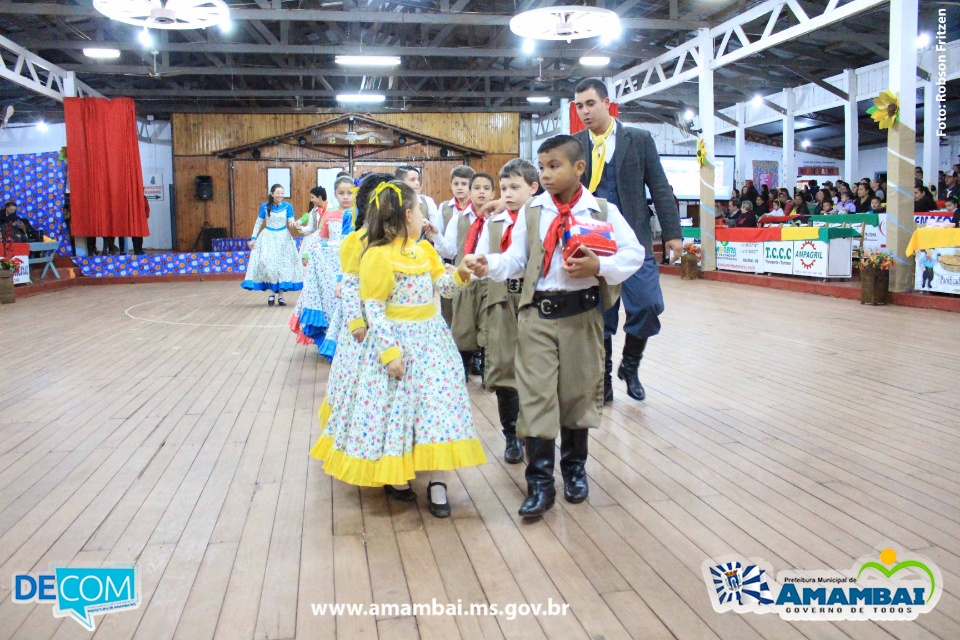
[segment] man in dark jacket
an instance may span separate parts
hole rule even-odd
[[[596,196],[614,203],[631,226],[646,252],[643,267],[622,284],[621,298],[626,314],[624,329],[626,335],[618,377],[626,382],[629,396],[637,400],[645,399],[645,392],[639,380],[638,369],[648,338],[659,333],[660,323],[658,317],[665,307],[659,283],[659,273],[652,246],[651,213],[647,203],[645,187],[649,189],[666,243],[666,249],[679,256],[682,250],[681,230],[677,205],[659,158],[652,136],[647,131],[626,127],[609,114],[610,100],[604,83],[598,79],[585,79],[575,88],[575,102],[578,114],[587,129],[575,134],[587,152],[587,166],[582,178],[583,184]],[[612,337],[618,329],[620,301],[605,314],[605,357],[604,402],[612,402]]]

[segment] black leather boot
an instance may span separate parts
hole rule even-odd
[[[612,383],[612,372],[613,368],[612,355],[612,337],[604,337],[604,377],[603,381],[604,387],[604,392],[603,403],[608,404],[612,403],[614,398]]]
[[[485,352],[483,348],[479,348],[472,354],[472,369],[471,373],[478,376],[482,379],[484,375],[485,361]]]
[[[525,474],[528,485],[528,496],[522,504],[519,510],[519,515],[526,517],[535,517],[540,516],[553,506],[556,494],[553,474],[555,462],[555,439],[531,438],[524,438],[524,444],[527,452],[528,460]]]
[[[638,371],[640,362],[647,342],[647,338],[638,338],[626,333],[621,363],[618,372],[618,377],[626,383],[628,396],[642,402],[645,398],[645,391],[639,380]]]
[[[469,382],[469,377],[472,361],[473,353],[468,351],[460,351],[461,358],[463,363],[465,379],[465,381]]]
[[[581,503],[587,498],[589,490],[585,468],[588,452],[589,429],[571,429],[561,426],[561,453],[560,466],[564,489],[564,496],[567,501],[573,503]]]
[[[499,417],[506,442],[504,456],[505,463],[516,464],[523,461],[523,449],[521,440],[516,436],[516,427],[519,414],[519,394],[515,389],[499,388],[496,391]]]

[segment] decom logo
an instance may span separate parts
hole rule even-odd
[[[735,259],[737,255],[737,250],[735,244],[730,244],[729,241],[718,241],[716,244],[717,257]]]
[[[812,269],[818,259],[823,259],[824,255],[822,251],[817,250],[816,244],[809,240],[803,242],[795,252],[795,256],[800,262],[803,268],[808,270]]]
[[[12,600],[17,603],[53,602],[53,616],[58,617],[70,616],[88,630],[93,631],[95,627],[93,617],[97,615],[138,608],[141,600],[138,566],[129,566],[104,568],[52,567],[53,573],[35,575],[27,574],[14,574]]]
[[[893,548],[885,547],[878,555],[864,557],[857,561],[851,570],[783,570],[773,581],[770,567],[761,560],[748,560],[737,555],[703,562],[702,570],[714,610],[720,613],[731,611],[738,613],[776,613],[784,620],[911,620],[933,609],[940,597],[943,587],[940,569],[926,558],[913,554],[901,559]]]

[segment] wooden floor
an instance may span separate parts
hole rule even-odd
[[[286,325],[290,309],[267,308],[264,295],[242,291],[236,283],[190,283],[78,288],[31,297],[0,309],[0,638],[90,638],[74,620],[53,618],[50,606],[11,603],[11,575],[18,571],[47,571],[52,562],[91,565],[139,562],[143,604],[136,610],[97,617],[96,638],[480,638],[780,639],[960,638],[960,322],[954,314],[896,307],[866,308],[854,302],[729,284],[662,278],[667,304],[662,334],[651,341],[641,371],[649,399],[637,404],[621,391],[591,440],[589,502],[557,505],[541,522],[522,524],[515,512],[522,498],[523,466],[502,464],[495,398],[471,382],[475,421],[490,462],[451,476],[452,519],[437,520],[420,504],[387,503],[381,490],[361,490],[330,480],[306,453],[316,437],[328,366],[295,342]],[[912,622],[787,623],[774,616],[714,614],[699,570],[703,559],[734,552],[767,560],[774,568],[845,569],[882,542],[923,553],[942,567],[945,591],[936,610]],[[566,617],[333,617],[312,615],[311,603],[429,603],[570,603]],[[425,478],[413,485],[424,495]]]

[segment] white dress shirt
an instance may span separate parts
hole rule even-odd
[[[460,216],[468,216],[468,223],[473,223],[477,217],[473,209],[472,204],[464,208],[463,212],[457,212],[455,200],[448,201],[454,209],[455,215],[451,216],[449,223],[441,236],[432,239],[434,246],[439,254],[444,258],[450,260],[455,260],[457,256],[457,234]],[[438,227],[442,226],[442,218]]]
[[[433,224],[438,230],[442,230],[442,216],[438,207],[434,200],[428,196],[421,194],[420,197],[426,202],[426,211],[422,211],[423,216]]]
[[[484,226],[479,239],[475,253],[477,255],[486,255],[490,254],[489,248],[490,238],[490,233],[489,231],[491,223],[503,222],[503,233],[506,233],[509,228],[515,224],[512,219],[508,211],[504,211],[489,218]],[[511,279],[519,278],[523,277],[523,270],[511,275]],[[516,236],[514,235],[511,240],[511,245],[515,240]],[[519,214],[517,219],[518,223],[520,219]]]
[[[542,206],[539,229],[539,240],[542,244],[553,220],[560,214],[551,195],[545,192],[529,202],[520,212],[513,230],[511,246],[502,254],[492,254],[487,256],[490,278],[500,282],[525,271],[528,258],[526,212],[530,207]],[[600,267],[599,275],[611,286],[622,283],[638,270],[643,264],[645,253],[634,232],[615,205],[607,203],[607,221],[612,224],[618,252],[612,256],[598,256]],[[558,245],[553,255],[548,274],[540,278],[536,286],[536,291],[571,291],[587,289],[599,285],[597,277],[577,278],[569,276],[563,269],[562,247]],[[572,215],[577,216],[596,217],[594,212],[599,212],[599,205],[596,198],[585,188],[578,202],[572,208]]]

